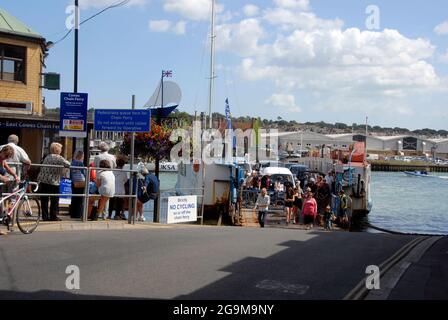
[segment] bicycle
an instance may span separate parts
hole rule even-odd
[[[13,191],[13,192],[5,197],[0,196],[0,223],[6,226],[9,231],[13,231],[14,221],[15,220],[20,231],[25,234],[31,234],[37,227],[39,223],[41,214],[40,205],[39,201],[37,199],[29,198],[27,194],[26,195],[28,188],[34,186],[35,188],[31,191],[35,193],[38,189],[38,184],[35,182],[31,182],[26,180],[19,183],[19,184]],[[7,200],[9,200],[9,205],[5,205]],[[0,187],[6,184],[4,183],[0,183]]]

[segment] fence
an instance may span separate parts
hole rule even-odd
[[[129,179],[130,183],[129,182],[130,190],[129,195],[115,195],[116,198],[127,198],[132,199],[129,208],[129,213],[133,213],[128,215],[128,222],[135,224],[136,211],[137,207],[136,204],[137,192],[134,192],[133,187],[137,178],[138,171],[127,169],[115,169],[103,168],[89,167],[67,166],[62,166],[42,164],[32,164],[28,167],[61,169],[63,173],[66,170],[82,170],[85,174],[84,194],[65,194],[60,193],[56,194],[40,193],[27,193],[28,196],[37,197],[43,196],[56,197],[84,197],[82,219],[85,223],[88,219],[88,209],[89,199],[98,195],[89,194],[89,185],[92,170],[99,171],[126,172],[131,173],[132,177]],[[7,162],[12,167],[17,167],[25,166],[21,163]],[[9,195],[6,192],[5,195]]]

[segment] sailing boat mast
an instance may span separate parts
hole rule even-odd
[[[211,129],[213,124],[212,117],[213,92],[214,91],[215,69],[215,36],[216,38],[215,31],[215,0],[211,0],[212,2],[212,6],[211,29],[211,48],[210,67],[210,71],[209,94],[209,129]]]

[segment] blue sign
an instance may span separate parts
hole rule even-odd
[[[150,124],[151,114],[150,110],[134,110],[126,109],[122,110],[112,109],[106,110],[95,110],[94,126],[94,130],[99,131],[124,132],[150,132]]]
[[[88,94],[84,93],[71,93],[61,92],[60,111],[60,136],[67,137],[78,137],[83,138],[87,137],[87,114],[88,98]]]
[[[71,181],[70,179],[61,178],[60,182],[60,186],[59,188],[60,194],[65,195],[72,194],[72,190]],[[71,203],[71,197],[69,196],[61,196],[59,199],[59,204],[66,204],[70,205]]]

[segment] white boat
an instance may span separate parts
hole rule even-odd
[[[409,176],[421,177],[430,178],[438,178],[438,176],[428,175],[430,174],[420,172],[418,171],[405,171],[404,173]]]

